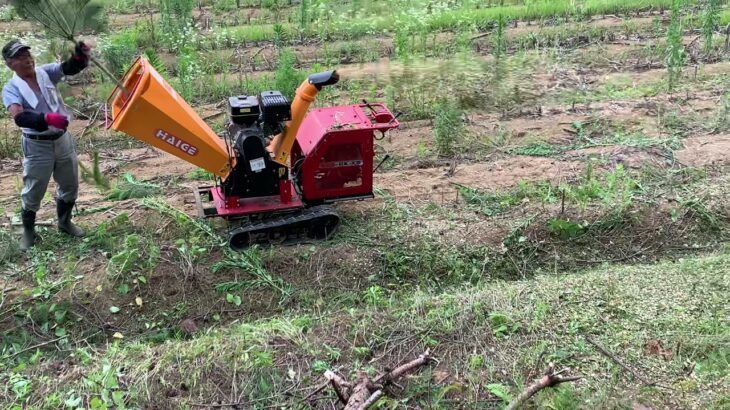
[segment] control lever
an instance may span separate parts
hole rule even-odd
[[[388,154],[386,154],[378,165],[377,165],[373,171],[374,174],[380,167],[384,162],[390,158],[390,155]]]
[[[403,114],[403,112],[399,112],[387,123],[390,124],[392,123]]]
[[[363,104],[365,104],[372,112],[376,112],[377,110],[372,106],[364,99],[362,99]]]

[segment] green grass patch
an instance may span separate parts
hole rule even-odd
[[[229,386],[235,369],[236,380],[246,380],[239,392],[256,405],[295,406],[310,390],[291,396],[282,393],[294,385],[316,385],[324,370],[335,366],[374,371],[392,365],[430,346],[442,362],[448,359],[448,372],[465,375],[461,389],[451,391],[448,397],[470,405],[494,397],[498,389],[504,396],[517,394],[537,373],[526,378],[521,369],[545,367],[549,361],[583,376],[586,382],[541,394],[537,403],[568,403],[603,407],[631,405],[635,400],[657,408],[670,405],[707,407],[722,400],[722,386],[727,368],[727,356],[721,348],[729,341],[723,303],[729,290],[725,276],[730,254],[723,253],[671,263],[635,267],[609,266],[574,275],[542,275],[527,281],[490,283],[437,294],[421,291],[317,319],[305,312],[215,328],[187,340],[170,340],[164,345],[151,346],[140,342],[117,342],[107,350],[79,350],[86,371],[42,395],[35,394],[53,383],[42,376],[53,364],[51,352],[38,354],[45,360],[25,359],[22,366],[6,366],[0,373],[0,379],[20,393],[3,396],[2,402],[8,406],[26,404],[32,407],[55,407],[69,400],[90,401],[103,395],[120,397],[127,407],[143,407],[157,404],[160,396],[177,407],[199,401],[202,394],[206,400],[225,400],[229,392],[214,387]],[[426,368],[411,378],[396,398],[403,404],[438,406],[450,382],[433,380],[433,369]],[[585,341],[589,336],[654,382],[684,391],[682,395],[651,387],[648,395],[631,387],[635,384],[623,369]],[[647,354],[646,345],[653,341],[671,353],[667,356]],[[389,351],[391,344],[402,337],[411,354]],[[696,363],[694,375],[686,375],[687,363]],[[152,367],[160,377],[152,382],[147,376]],[[369,368],[368,357],[378,357],[379,362]],[[177,392],[173,398],[164,395],[173,389]],[[615,382],[602,383],[609,377]]]

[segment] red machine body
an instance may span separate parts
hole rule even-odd
[[[320,108],[310,112],[305,119],[297,135],[296,144],[292,152],[292,161],[294,171],[298,176],[303,200],[308,203],[321,202],[329,202],[346,199],[371,197],[373,186],[374,146],[374,131],[383,133],[400,125],[383,104],[369,104]]]
[[[200,215],[206,217],[221,217],[231,220],[243,219],[249,221],[231,232],[230,241],[232,248],[244,248],[251,243],[277,242],[277,237],[290,237],[297,226],[309,233],[300,236],[307,237],[327,238],[339,223],[339,218],[334,211],[322,210],[319,205],[328,204],[340,201],[373,198],[374,142],[377,132],[381,134],[400,125],[397,119],[382,103],[356,105],[318,108],[309,112],[298,131],[291,153],[290,176],[279,181],[278,195],[259,196],[246,198],[225,195],[222,186],[210,186],[197,188],[196,195]],[[203,197],[211,206],[203,206]]]

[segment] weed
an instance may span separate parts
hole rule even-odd
[[[517,189],[505,192],[485,192],[460,184],[455,184],[466,204],[474,209],[488,216],[494,216],[505,212],[525,201],[534,198],[546,202],[554,202],[557,200],[556,193],[556,189],[548,183],[531,183],[520,181]]]
[[[548,231],[564,240],[572,239],[581,235],[587,230],[585,225],[564,219],[556,218],[548,221],[547,225]]]
[[[299,10],[299,28],[300,42],[304,43],[304,33],[308,31],[310,19],[308,11],[309,13],[310,0],[301,0]]]
[[[686,199],[678,198],[678,200],[687,211],[689,213],[695,216],[704,223],[704,228],[715,233],[721,231],[722,225],[719,216],[707,206],[706,202],[700,198],[696,197]]]
[[[218,292],[233,292],[245,289],[258,288],[269,288],[280,294],[279,303],[283,304],[287,302],[294,292],[293,287],[282,279],[273,277],[265,267],[261,251],[256,247],[252,247],[242,252],[226,251],[226,259],[216,263],[212,268],[213,274],[223,270],[241,270],[246,274],[252,276],[252,279],[219,283],[215,287]]]
[[[605,181],[603,183],[594,176],[592,163],[589,163],[584,174],[577,184],[564,184],[561,188],[567,198],[576,204],[581,210],[585,210],[591,200],[600,199],[607,211],[619,214],[628,208],[633,202],[633,196],[635,191],[640,187],[637,181],[628,175],[621,164],[617,165],[614,170],[606,174]]]
[[[305,77],[305,75],[294,67],[296,62],[296,55],[289,49],[285,49],[280,51],[277,64],[277,68],[275,74],[275,89],[279,90],[285,95],[291,99],[293,99],[298,85],[302,82]]]
[[[724,132],[730,130],[730,93],[725,93],[721,99],[720,106],[715,117],[714,123],[713,132],[717,133]]]
[[[147,277],[151,271],[156,265],[160,255],[160,249],[154,242],[139,235],[135,234],[128,234],[125,238],[121,249],[111,257],[107,266],[107,273],[113,280],[132,281],[142,281],[146,283]]]
[[[192,12],[194,0],[159,0],[159,6],[160,13],[161,31],[164,35],[166,46],[172,49],[180,50],[184,48],[191,36],[186,36],[190,30],[188,29],[192,24]]]
[[[124,30],[119,33],[109,37],[102,37],[99,42],[101,52],[111,72],[121,77],[129,67],[134,58],[137,54],[137,33],[133,30]]]
[[[174,220],[187,236],[196,236],[206,240],[210,245],[219,244],[221,239],[209,224],[202,220],[191,216],[173,207],[162,199],[155,197],[151,197],[142,199],[142,205]]]
[[[400,28],[395,32],[393,40],[395,52],[396,56],[400,59],[405,61],[409,58],[408,36],[408,32],[404,28]]]
[[[367,304],[373,306],[380,306],[386,304],[386,300],[384,296],[385,294],[384,290],[380,286],[374,285],[367,288],[364,293],[364,298]]]
[[[502,78],[504,68],[502,62],[502,57],[507,53],[506,36],[505,32],[506,30],[507,21],[504,16],[505,15],[500,14],[497,19],[496,23],[497,23],[494,40],[493,49],[493,53],[495,60],[496,78]]]
[[[553,156],[561,153],[563,151],[561,149],[553,145],[547,143],[541,142],[537,142],[527,146],[519,147],[512,148],[507,151],[511,154],[518,155],[545,157]]]
[[[202,72],[196,51],[186,47],[179,52],[177,60],[177,89],[182,97],[187,101],[191,101],[195,95],[195,84]]]
[[[455,152],[455,147],[456,143],[462,136],[464,129],[461,110],[454,101],[443,99],[438,101],[435,107],[434,129],[435,145],[438,154],[442,156],[452,156]]]
[[[201,168],[197,168],[185,175],[187,179],[194,180],[198,180],[215,181],[215,175],[209,171],[205,170]]]
[[[187,280],[193,276],[196,270],[196,266],[200,263],[201,258],[208,253],[208,249],[205,245],[200,243],[202,239],[194,236],[189,238],[176,240],[175,245],[179,256],[182,275],[182,280]]]
[[[17,239],[12,237],[10,233],[4,229],[0,229],[0,267],[1,267],[16,260],[20,256],[20,252],[19,245]]]
[[[0,159],[9,158],[16,158],[22,155],[21,148],[21,140],[20,142],[21,133],[13,129],[8,129],[8,124],[4,122],[3,125],[2,135],[0,138]]]
[[[101,370],[89,374],[84,378],[93,393],[95,397],[91,399],[89,403],[91,409],[114,408],[122,410],[127,408],[128,403],[134,399],[135,393],[133,390],[127,390],[126,386],[120,384],[120,379],[124,377],[123,369],[114,367],[108,362],[105,362],[102,366]],[[77,396],[73,396],[66,401],[66,405],[72,407],[79,406],[82,402],[82,397]]]
[[[579,410],[581,402],[577,396],[575,390],[570,386],[562,385],[548,391],[544,391],[538,398],[539,407],[542,408],[558,409],[563,410]]]
[[[129,216],[126,212],[122,212],[114,217],[99,224],[96,229],[87,235],[82,241],[81,248],[82,252],[94,249],[99,249],[111,252],[119,243],[119,238],[130,230],[131,226],[129,220]]]
[[[168,75],[167,67],[157,52],[154,48],[146,48],[143,54],[150,64],[158,73],[164,77]]]
[[[277,50],[282,50],[287,40],[288,35],[285,30],[283,25],[277,23],[273,25],[273,37],[274,35],[273,41],[274,45]]]
[[[498,337],[506,337],[516,332],[520,329],[520,325],[516,323],[506,314],[502,312],[491,312],[488,316],[492,331],[493,334]]]
[[[487,390],[492,394],[502,400],[505,404],[510,402],[512,400],[512,396],[510,392],[508,387],[500,383],[491,383],[486,386]]]

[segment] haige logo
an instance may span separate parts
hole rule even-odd
[[[195,156],[198,152],[198,148],[192,145],[187,143],[175,136],[161,129],[158,129],[155,134],[157,138],[179,149],[185,153],[191,156]]]

